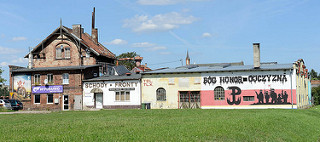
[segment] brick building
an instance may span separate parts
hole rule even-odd
[[[81,25],[73,25],[71,29],[60,24],[60,26],[56,29],[46,38],[31,50],[24,58],[29,58],[29,63],[27,68],[10,65],[10,91],[14,92],[13,98],[22,100],[25,109],[38,110],[46,109],[55,110],[78,110],[82,109],[82,80],[89,79],[104,74],[109,74],[108,72],[116,59],[114,54],[98,42],[98,31],[94,24],[95,12],[92,12],[92,31],[91,36],[87,33],[85,33]]]

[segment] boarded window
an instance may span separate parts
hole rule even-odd
[[[157,102],[158,101],[166,101],[166,90],[163,88],[158,88],[156,91]]]
[[[214,91],[214,99],[217,100],[225,100],[225,92],[223,88],[224,87],[219,86],[215,88]]]
[[[60,46],[62,47],[57,47],[56,50],[56,59],[61,59],[62,57],[62,51],[63,45]]]
[[[66,50],[64,51],[65,53],[65,58],[70,58],[70,48],[68,47],[64,49]]]
[[[254,96],[243,96],[243,101],[254,101]]]

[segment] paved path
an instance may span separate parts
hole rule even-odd
[[[34,114],[47,113],[51,113],[51,111],[15,111],[13,112],[0,112],[0,114]]]

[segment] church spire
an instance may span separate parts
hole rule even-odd
[[[190,56],[189,58],[188,50],[187,50],[186,63],[186,65],[190,65]]]

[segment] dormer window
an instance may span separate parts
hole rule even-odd
[[[63,45],[61,45],[61,46],[56,48],[56,59],[61,59],[62,57],[62,51]]]
[[[70,58],[70,48],[68,47],[67,46],[64,50],[65,54],[65,58]]]

